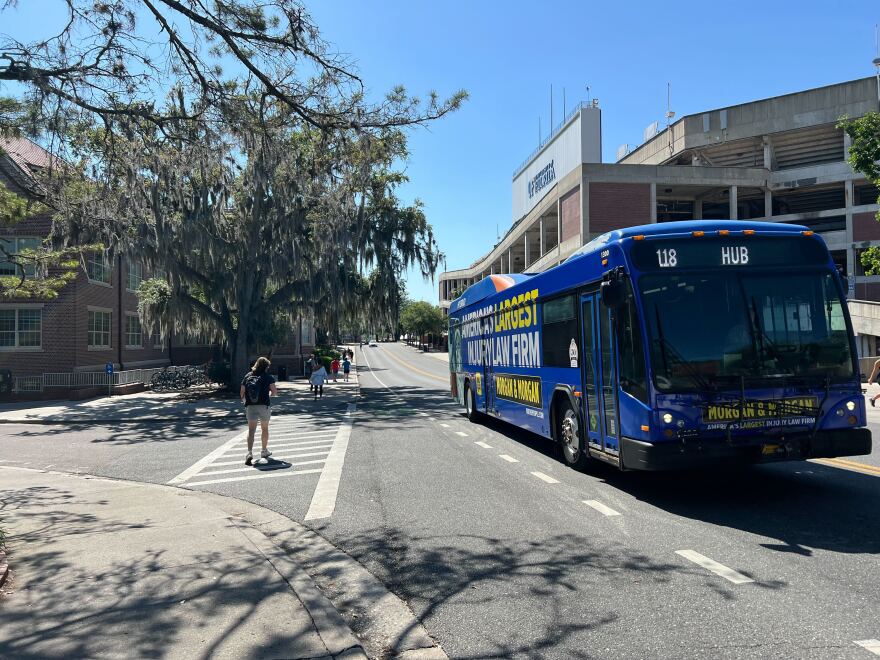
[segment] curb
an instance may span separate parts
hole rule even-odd
[[[7,559],[6,553],[0,550],[0,587],[2,587],[6,581],[8,577],[9,573],[9,567]]]
[[[229,496],[177,487],[94,475],[0,465],[0,470],[7,469],[61,475],[75,478],[131,484],[147,488],[170,489],[180,496],[212,501],[215,507],[227,515],[229,523],[237,527],[287,583],[311,618],[315,627],[334,659],[347,660],[394,657],[409,660],[448,660],[448,656],[430,636],[405,602],[391,592],[359,562],[312,529],[269,508]],[[370,639],[366,641],[358,637],[336,604],[343,601],[343,609],[373,627],[359,633],[374,637],[377,632],[406,631],[391,648],[386,648],[383,640]],[[0,586],[5,578],[5,554],[0,551]],[[355,602],[345,601],[353,595],[337,591],[340,586],[353,588]],[[335,582],[337,589],[332,598],[326,593]]]

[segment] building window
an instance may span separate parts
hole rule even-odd
[[[127,290],[131,292],[137,292],[138,289],[143,278],[142,271],[142,265],[140,262],[129,260],[128,265]]]
[[[126,324],[125,328],[126,346],[128,348],[142,348],[142,331],[140,319],[137,315],[130,314],[126,316]]]
[[[110,348],[111,324],[111,312],[107,311],[88,311],[88,348]]]
[[[42,245],[42,239],[34,237],[13,237],[8,238],[0,238],[0,243],[3,249],[0,253],[0,276],[21,276],[20,264],[23,268],[26,277],[34,277],[36,270],[36,265],[33,263],[21,263],[20,260],[18,265],[6,257],[7,254],[13,255],[18,254],[25,250],[39,250]]]
[[[42,310],[37,308],[0,309],[0,349],[33,348],[41,348]]]
[[[89,281],[100,283],[110,284],[110,264],[106,252],[97,252],[88,256],[86,264],[86,270]]]

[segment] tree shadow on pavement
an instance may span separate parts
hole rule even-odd
[[[334,538],[336,544],[367,567],[382,583],[408,603],[418,618],[454,658],[562,657],[569,658],[594,658],[597,640],[620,634],[602,630],[634,615],[621,595],[626,589],[643,595],[649,609],[655,602],[660,609],[664,606],[662,585],[683,573],[704,581],[703,569],[660,561],[618,545],[575,534],[559,534],[532,541],[510,540],[479,535],[415,536],[396,528],[378,528]],[[726,601],[736,598],[734,594],[721,588],[717,595]],[[368,618],[352,621],[353,628],[370,627]],[[299,551],[295,545],[284,548],[293,554]],[[777,583],[763,586],[775,589],[785,586]],[[461,648],[480,650],[462,653]],[[332,583],[333,573],[325,577]]]
[[[880,525],[876,524],[880,503],[880,480],[875,477],[811,462],[792,462],[732,469],[711,468],[700,471],[664,473],[623,473],[603,467],[594,474],[604,477],[607,483],[637,498],[676,515],[775,539],[778,543],[761,543],[766,548],[795,555],[811,556],[813,548],[842,553],[880,554]]]
[[[876,477],[807,461],[733,467],[715,466],[698,470],[661,472],[622,472],[609,465],[593,460],[586,473],[636,498],[675,515],[775,539],[780,542],[760,544],[766,548],[795,555],[811,556],[813,548],[830,550],[834,552],[880,554],[880,525],[875,524],[880,505],[880,480]],[[555,445],[545,438],[494,419],[483,419],[483,425],[534,451],[559,460],[559,454]]]
[[[64,488],[37,487],[0,492],[0,520],[14,520],[9,541],[11,569],[16,573],[15,589],[0,602],[0,658],[81,658],[92,657],[149,658],[172,657],[314,657],[322,647],[307,613],[266,559],[245,542],[239,552],[213,551],[208,538],[202,550],[198,539],[190,539],[184,551],[157,549],[142,534],[156,532],[167,520],[126,519],[124,511],[118,517],[63,510],[87,504]],[[70,544],[87,547],[92,534],[97,544],[89,550],[69,552]],[[92,499],[88,503],[100,507],[107,503]],[[116,535],[132,529],[135,535]],[[118,548],[106,546],[111,539]],[[111,559],[100,561],[105,552]]]

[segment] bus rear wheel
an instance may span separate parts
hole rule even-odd
[[[475,423],[479,417],[479,412],[477,411],[474,392],[469,381],[465,385],[464,399],[465,403],[466,413],[468,420]]]
[[[557,437],[564,462],[575,469],[582,470],[587,467],[589,459],[583,438],[583,431],[577,414],[568,400],[564,400],[559,406],[557,418]]]

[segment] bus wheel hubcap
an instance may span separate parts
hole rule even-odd
[[[578,426],[577,419],[570,410],[565,416],[562,423],[562,437],[564,448],[568,458],[573,461],[577,456],[579,449]]]

